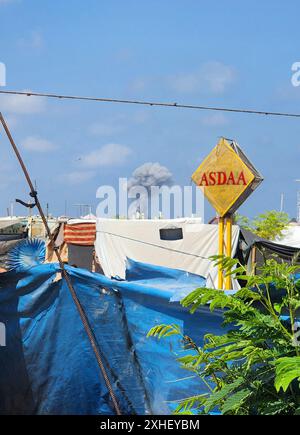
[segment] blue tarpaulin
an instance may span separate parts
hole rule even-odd
[[[71,267],[66,267],[80,302],[87,316],[95,337],[111,383],[123,414],[163,414],[172,412],[177,400],[206,391],[206,387],[191,373],[181,369],[176,359],[183,351],[179,337],[160,340],[145,338],[149,329],[159,323],[177,323],[186,334],[201,342],[204,334],[221,332],[222,312],[216,310],[213,314],[205,307],[192,315],[178,303],[180,299],[194,289],[205,285],[205,278],[182,271],[140,263],[128,259],[126,280],[110,279],[102,275]],[[77,310],[64,280],[55,279],[60,270],[58,264],[42,264],[22,271],[14,270],[0,275],[0,320],[6,327],[6,346],[0,347],[0,414],[114,414],[114,408]]]

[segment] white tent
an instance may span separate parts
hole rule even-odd
[[[290,224],[288,228],[288,229],[283,232],[283,236],[277,240],[276,239],[276,243],[291,247],[300,248],[300,225],[298,224]]]
[[[96,230],[96,240],[95,244],[96,252],[104,272],[108,276],[119,276],[125,279],[125,267],[126,257],[139,261],[176,269],[180,269],[206,277],[208,281],[207,285],[217,288],[217,269],[208,257],[218,253],[218,225],[202,224],[200,219],[184,218],[183,219],[161,220],[128,220],[106,219],[97,219]],[[162,240],[160,230],[169,228],[182,229],[182,239],[176,240]],[[233,226],[232,253],[235,254],[239,237],[239,226]],[[233,282],[233,289],[239,288],[238,282]]]
[[[27,218],[21,217],[4,217],[0,218],[0,230],[6,230],[4,229],[14,226],[12,225],[22,224],[26,225],[27,221]]]

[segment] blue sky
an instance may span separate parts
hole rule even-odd
[[[264,110],[300,112],[300,89],[291,85],[291,64],[300,60],[298,23],[300,6],[298,1],[239,1],[153,0],[149,1],[127,0],[95,0],[62,2],[57,0],[0,0],[0,62],[7,64],[7,89],[41,91],[104,97],[163,100],[194,104],[252,108]],[[221,136],[235,139],[265,177],[263,184],[241,208],[240,212],[251,216],[269,209],[279,209],[281,192],[285,193],[285,210],[293,217],[296,213],[296,178],[300,178],[299,164],[300,148],[300,119],[263,117],[247,115],[94,103],[0,96],[0,108],[6,117],[32,175],[36,181],[42,202],[48,201],[53,214],[63,214],[66,199],[69,213],[75,213],[74,203],[98,204],[95,195],[98,185],[116,184],[118,177],[130,177],[134,169],[146,162],[157,162],[169,168],[177,184],[189,184],[191,174]],[[10,201],[17,197],[27,198],[27,188],[5,137],[0,135],[0,214],[5,214]],[[16,207],[18,214],[24,212],[21,207]],[[214,212],[208,208],[207,219]]]

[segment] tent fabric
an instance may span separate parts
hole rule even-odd
[[[92,213],[90,213],[84,216],[82,216],[82,220],[88,220],[86,221],[94,220],[92,221],[96,222],[96,216]]]
[[[26,232],[22,232],[24,233],[16,234],[13,233],[9,234],[0,234],[0,242],[6,242],[18,240],[20,241],[21,240],[27,238],[27,236]]]
[[[288,246],[300,249],[300,224],[290,224],[286,231],[284,229],[282,237],[277,240],[276,241],[277,244]]]
[[[84,217],[80,218],[72,218],[67,220],[67,224],[69,225],[86,224],[96,223],[96,217],[95,219],[88,217]]]
[[[295,255],[299,254],[300,250],[300,248],[293,247],[291,246],[287,246],[280,244],[272,242],[266,241],[257,241],[255,245],[261,250],[266,252],[268,255],[275,254],[281,258],[285,260],[291,261]]]
[[[80,245],[87,246],[93,246],[95,241],[96,233],[96,225],[92,222],[86,223],[80,222],[82,223],[69,223],[64,225],[64,239],[65,243],[70,244]]]
[[[177,354],[183,355],[179,337],[170,337],[166,340],[147,339],[146,334],[153,325],[163,323],[177,323],[185,334],[200,342],[206,332],[219,333],[221,328],[222,311],[211,312],[205,307],[192,315],[177,302],[169,302],[176,292],[182,293],[179,287],[174,289],[174,284],[181,281],[185,292],[204,285],[205,281],[202,277],[189,274],[185,271],[179,271],[137,263],[128,259],[127,281],[113,280],[102,275],[66,266],[77,295],[86,314],[100,350],[107,372],[123,414],[149,414],[170,413],[176,401],[195,393],[200,394],[207,389],[193,374],[183,371],[176,360]],[[22,272],[8,272],[0,275],[0,321],[6,325],[6,347],[0,347],[0,414],[115,414],[111,401],[77,311],[65,282],[56,278],[60,267],[56,264],[43,264]]]
[[[119,276],[125,279],[125,265],[127,256],[137,261],[178,269],[183,269],[189,272],[204,276],[209,281],[207,285],[218,288],[217,269],[208,257],[218,253],[218,227],[214,225],[202,224],[200,219],[188,219],[156,220],[128,220],[106,219],[97,219],[95,248],[102,267],[106,276]],[[172,227],[181,228],[183,233],[183,238],[179,240],[161,240],[159,230]],[[239,226],[233,226],[232,247],[232,255],[234,256],[236,251],[239,237]],[[239,289],[239,283],[233,280],[233,289]]]
[[[30,238],[34,238],[47,239],[47,237],[45,227],[41,217],[37,216],[32,216],[34,217],[29,217],[27,221],[28,223],[28,237]],[[48,225],[51,232],[51,233],[55,233],[59,226],[59,222],[56,218],[52,218],[48,217],[47,220]]]
[[[8,218],[0,218],[0,228],[1,232],[11,228],[11,227],[15,227],[21,230],[22,230],[23,227],[26,226],[26,218],[12,218],[6,217]]]
[[[285,261],[292,261],[295,256],[299,253],[299,248],[289,245],[285,245],[281,243],[277,242],[272,242],[268,240],[262,238],[245,229],[241,229],[241,234],[239,247],[242,252],[244,261],[246,262],[250,259],[250,255],[253,249],[257,248],[255,252],[255,262],[258,264],[263,264],[264,258],[268,258],[275,255]]]
[[[20,239],[15,237],[13,240],[0,241],[0,268],[6,269],[7,265],[8,256],[8,252],[21,241]]]
[[[92,271],[94,259],[94,247],[92,246],[85,246],[69,244],[68,247],[68,262],[70,265],[85,269]]]

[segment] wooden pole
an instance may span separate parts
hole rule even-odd
[[[256,269],[256,246],[254,245],[252,249],[251,262],[251,269],[250,273],[254,273],[255,275]]]
[[[223,255],[224,253],[224,219],[223,217],[219,217],[219,255]],[[218,288],[221,290],[223,290],[223,273],[222,264],[219,264],[218,269]]]
[[[226,255],[227,257],[231,257],[232,255],[232,216],[230,215],[229,214],[226,218]],[[229,274],[225,279],[225,289],[228,290],[231,288],[231,277]]]

